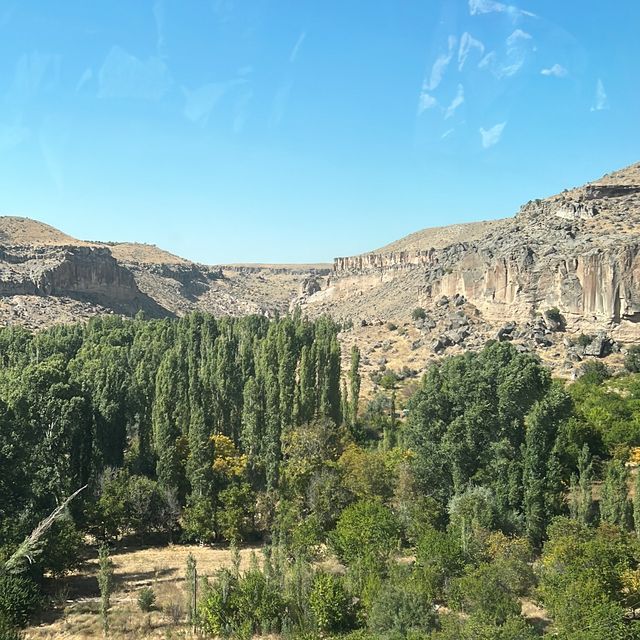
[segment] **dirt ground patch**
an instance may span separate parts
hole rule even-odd
[[[115,590],[111,602],[109,639],[162,638],[192,638],[191,631],[186,624],[185,604],[186,600],[184,579],[187,558],[190,552],[195,557],[199,576],[211,576],[220,568],[233,566],[234,552],[227,548],[170,545],[166,547],[152,547],[146,548],[122,547],[112,553],[115,572]],[[99,606],[99,592],[96,578],[98,558],[93,555],[80,570],[51,585],[49,591],[54,603],[25,633],[26,639],[51,640],[56,639],[83,640],[103,637]],[[136,601],[141,587],[152,587],[156,595],[156,603],[153,611],[146,613],[141,612]],[[241,571],[248,568],[253,554],[262,562],[261,548],[248,547],[239,550]]]

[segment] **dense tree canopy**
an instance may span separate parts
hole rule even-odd
[[[542,633],[521,616],[522,602],[533,598],[552,617],[546,633],[569,639],[640,638],[635,616],[640,607],[640,477],[637,472],[640,414],[640,376],[603,377],[599,367],[570,386],[554,380],[533,354],[523,353],[508,343],[490,343],[481,351],[448,358],[430,367],[408,401],[397,377],[375,396],[362,385],[360,350],[355,346],[342,366],[337,324],[326,317],[309,322],[298,314],[272,320],[259,316],[217,319],[199,312],[177,320],[107,317],[33,333],[13,326],[0,331],[0,637],[26,622],[40,601],[38,586],[45,573],[56,579],[77,567],[86,533],[100,543],[228,542],[236,545],[257,540],[265,544],[265,562],[241,573],[238,564],[211,577],[190,617],[202,632],[246,637],[254,633],[310,634],[315,637],[352,632],[360,638],[493,638],[528,640]],[[27,535],[75,490],[87,486],[37,540],[28,542]]]

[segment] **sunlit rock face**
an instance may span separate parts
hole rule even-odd
[[[400,317],[412,300],[428,306],[443,296],[461,295],[478,308],[489,321],[500,322],[507,319],[526,321],[555,306],[566,316],[570,326],[592,326],[624,331],[626,336],[640,339],[633,326],[640,318],[640,165],[634,165],[585,186],[569,190],[547,199],[530,201],[512,218],[492,222],[481,228],[471,225],[423,231],[408,237],[404,248],[402,240],[390,245],[393,250],[335,259],[332,277],[325,290],[308,296],[307,305],[312,309],[316,303],[328,309],[327,300],[341,315],[348,315],[350,299],[369,298],[372,313],[379,308],[381,316]],[[389,296],[395,297],[397,304],[381,304],[377,290],[390,281],[395,281],[395,292],[387,286]],[[358,310],[366,309],[367,303],[360,302]],[[441,240],[447,237],[451,239],[450,244]]]

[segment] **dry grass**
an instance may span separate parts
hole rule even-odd
[[[220,568],[233,566],[233,552],[229,549],[190,545],[147,548],[122,548],[111,555],[115,566],[115,590],[111,602],[109,639],[162,638],[191,638],[192,634],[185,621],[185,592],[184,577],[187,557],[191,552],[196,559],[199,576],[211,576]],[[93,557],[87,561],[81,570],[60,581],[52,592],[53,599],[59,603],[53,609],[44,613],[38,622],[26,630],[26,639],[50,640],[57,639],[82,640],[102,637],[103,633],[99,609],[99,595],[96,578],[97,558]],[[137,602],[138,591],[145,586],[152,587],[157,597],[154,610],[148,613],[140,612]],[[240,570],[248,568],[253,552],[260,558],[260,548],[245,548],[240,551]],[[177,624],[174,615],[179,618]]]
[[[114,258],[122,262],[129,263],[156,264],[176,264],[189,265],[190,261],[175,255],[154,245],[141,243],[124,243],[110,243],[106,245],[110,250]]]
[[[28,218],[9,216],[0,216],[0,241],[5,244],[22,245],[26,244],[59,246],[66,245],[71,245],[80,246],[93,244],[78,240],[70,236],[47,224]]]

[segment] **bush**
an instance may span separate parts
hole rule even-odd
[[[594,340],[594,336],[592,335],[585,334],[581,334],[576,338],[575,343],[579,346],[585,348]]]
[[[398,328],[396,324],[392,322],[387,322],[386,327],[389,331],[394,331]]]
[[[372,568],[377,568],[384,564],[393,550],[397,548],[400,536],[400,528],[396,518],[392,511],[378,501],[362,500],[347,507],[339,517],[332,540],[340,558],[348,564],[358,564],[363,563]]]
[[[309,605],[313,613],[318,630],[324,633],[334,633],[348,630],[353,624],[353,610],[351,599],[344,586],[342,579],[338,576],[326,573],[319,573],[315,576],[309,598]]]
[[[640,372],[640,345],[635,345],[630,347],[624,359],[624,365],[627,371],[631,373],[636,373]]]
[[[148,612],[152,610],[154,606],[156,598],[155,594],[152,588],[148,587],[143,587],[138,594],[137,602],[140,610],[144,612]]]
[[[22,575],[13,575],[0,572],[0,617],[8,627],[22,627],[26,625],[30,617],[40,604],[40,595],[36,584],[29,578]]]
[[[416,307],[412,312],[411,316],[414,321],[422,320],[426,319],[426,313],[424,308],[420,307]]]
[[[141,476],[131,476],[128,481],[125,502],[125,520],[128,527],[142,538],[153,529],[160,528],[162,519],[161,515],[164,506],[162,497],[154,480]]]
[[[72,520],[64,519],[54,523],[47,535],[45,545],[40,559],[40,563],[45,571],[49,570],[55,577],[61,577],[81,565],[80,553],[83,546],[83,538]]]
[[[171,602],[163,607],[163,611],[168,620],[175,625],[179,624],[182,620],[184,616],[184,610],[183,605],[179,602]]]
[[[185,541],[203,543],[213,542],[215,538],[213,505],[210,500],[196,498],[188,503],[183,512],[182,521],[183,537]]]
[[[564,330],[566,323],[566,319],[562,315],[557,307],[549,309],[545,311],[545,317],[560,330]]]
[[[446,584],[452,579],[462,574],[465,564],[465,558],[459,537],[450,531],[442,532],[429,525],[423,532],[418,542],[416,550],[416,562],[422,582],[424,592],[428,594],[431,599],[438,599],[442,598]]]
[[[218,573],[213,585],[209,586],[205,595],[199,606],[199,616],[205,631],[217,636],[234,635],[249,637],[255,634],[266,634],[280,631],[282,623],[282,616],[285,610],[285,603],[280,593],[279,586],[259,570],[252,570],[241,576],[237,577],[228,571],[224,570]]]
[[[502,578],[500,569],[492,564],[482,564],[478,567],[471,569],[462,577],[454,580],[449,589],[449,601],[453,608],[473,616],[480,620],[497,625],[502,625],[508,619],[519,615],[521,606],[515,594]]]
[[[394,389],[398,381],[398,377],[395,372],[391,370],[387,370],[380,378],[378,384],[385,389],[389,390]]]
[[[368,627],[377,636],[397,638],[405,638],[409,635],[424,633],[431,631],[435,626],[436,620],[434,607],[409,571],[398,568],[396,576],[384,582],[381,588],[373,599],[368,618]]]
[[[23,640],[24,636],[18,628],[4,620],[0,616],[0,640]]]
[[[579,369],[579,377],[581,382],[598,385],[602,383],[605,380],[611,377],[611,372],[607,366],[603,362],[596,360],[592,360],[583,363]]]
[[[255,496],[249,484],[235,484],[220,492],[219,497],[221,504],[221,509],[218,518],[222,535],[228,541],[234,544],[238,544],[246,540],[254,532],[253,519],[255,508]]]

